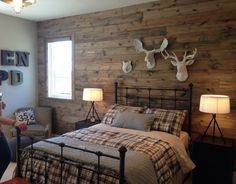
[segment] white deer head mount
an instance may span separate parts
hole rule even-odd
[[[175,53],[173,52],[172,51],[173,56],[169,55],[169,54],[165,49],[165,54],[162,52],[163,57],[166,59],[174,59],[172,60],[171,61],[172,65],[176,67],[177,67],[177,72],[176,77],[179,81],[183,81],[187,80],[188,77],[187,66],[192,65],[194,62],[193,58],[194,58],[197,52],[197,51],[196,47],[193,51],[194,52],[190,55],[187,55],[187,54],[186,50],[183,57],[183,59],[184,60],[180,61],[179,60]]]
[[[133,43],[135,48],[138,52],[145,52],[146,55],[144,60],[145,60],[147,64],[146,65],[148,69],[153,69],[155,66],[156,65],[154,55],[155,53],[159,53],[164,51],[168,44],[168,41],[165,37],[159,49],[157,49],[149,50],[149,51],[143,48],[143,45],[141,41],[137,39],[136,40],[135,38]]]
[[[132,61],[130,60],[126,61],[121,62],[123,63],[122,68],[122,69],[124,73],[128,73],[132,71]]]

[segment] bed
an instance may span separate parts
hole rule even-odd
[[[188,155],[188,148],[191,135],[192,95],[192,83],[186,88],[159,88],[129,87],[115,83],[115,103],[111,105],[100,124],[88,128],[66,133],[61,136],[52,138],[35,143],[20,152],[20,139],[18,134],[18,138],[17,174],[33,183],[65,183],[69,184],[78,183],[116,183],[141,184],[146,183],[151,184],[178,183],[182,183],[185,175],[191,171],[195,166]]]

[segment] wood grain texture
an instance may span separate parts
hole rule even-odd
[[[102,87],[104,90],[104,101],[95,104],[100,116],[103,116],[110,104],[114,102],[113,91],[113,82],[117,81],[122,82],[128,85],[151,86],[159,87],[186,86],[190,83],[194,83],[193,96],[193,133],[200,134],[204,131],[210,120],[210,115],[199,112],[198,107],[201,94],[210,94],[208,93],[229,95],[231,100],[231,113],[216,116],[224,135],[230,138],[236,138],[236,122],[235,118],[236,112],[236,60],[236,2],[232,0],[167,0],[161,1],[101,12],[46,21],[38,23],[38,63],[39,105],[53,106],[56,110],[56,123],[57,131],[61,133],[73,129],[75,121],[84,119],[91,105],[82,100],[82,91],[84,87]],[[71,101],[48,99],[47,96],[46,60],[45,43],[47,39],[52,38],[73,35],[74,47],[74,99]],[[195,48],[199,49],[194,64],[188,67],[189,76],[188,80],[184,82],[180,82],[175,78],[176,70],[169,62],[165,60],[158,54],[155,55],[157,66],[152,70],[147,70],[144,60],[145,54],[136,52],[133,46],[133,40],[137,38],[143,41],[145,48],[149,49],[158,48],[164,37],[169,40],[168,51],[174,51],[181,58],[185,50],[191,51]],[[122,60],[133,60],[134,70],[130,73],[126,74],[121,71]]]

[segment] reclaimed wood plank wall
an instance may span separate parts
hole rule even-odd
[[[200,95],[205,93],[222,94],[229,95],[231,99],[231,113],[217,116],[217,118],[224,135],[236,139],[236,122],[235,118],[236,112],[236,39],[236,0],[162,0],[150,3],[95,13],[64,18],[46,21],[38,23],[38,61],[39,105],[46,106],[51,106],[55,108],[56,116],[56,131],[61,133],[70,130],[74,129],[74,122],[84,119],[89,108],[89,103],[82,101],[82,91],[84,87],[102,87],[104,90],[104,101],[95,104],[101,117],[106,111],[108,106],[114,102],[113,91],[113,82],[118,81],[122,81],[126,84],[131,85],[163,87],[185,86],[190,83],[194,83],[193,98],[193,132],[197,134],[204,131],[210,120],[211,116],[198,111]],[[55,100],[47,98],[46,79],[46,56],[45,41],[49,38],[61,37],[62,36],[72,36],[74,43],[74,101]],[[169,61],[165,61],[159,54],[155,55],[157,66],[152,70],[147,70],[144,60],[144,53],[137,53],[133,46],[133,40],[137,38],[141,39],[147,49],[158,47],[165,36],[169,41],[168,50],[173,51],[181,58],[185,50],[190,51],[197,47],[198,51],[194,64],[188,67],[189,77],[187,81],[183,82],[177,81],[175,68],[171,65]],[[134,66],[134,70],[128,74],[123,73],[121,69],[123,60],[132,60]]]

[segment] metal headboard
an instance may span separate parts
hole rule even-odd
[[[187,122],[187,126],[185,129],[189,134],[191,138],[191,133],[192,125],[191,127],[192,113],[192,91],[193,85],[194,84],[190,83],[187,88],[157,88],[143,87],[139,87],[133,86],[135,87],[122,86],[117,83],[119,82],[115,82],[115,103],[125,105],[135,106],[139,106],[151,108],[160,108],[180,110],[186,110],[188,111]]]

